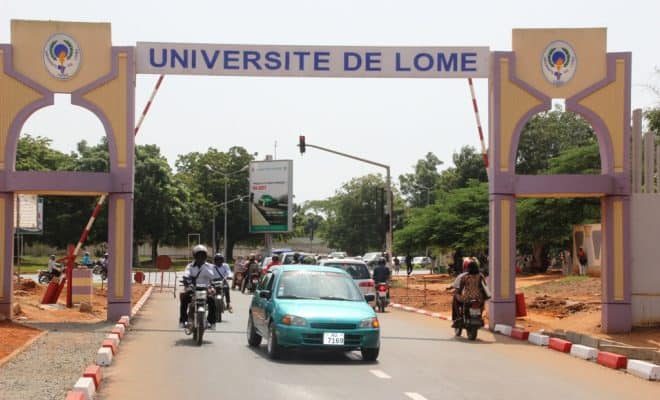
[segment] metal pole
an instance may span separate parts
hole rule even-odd
[[[388,216],[387,223],[386,246],[387,258],[390,263],[392,259],[392,244],[393,240],[392,229],[392,221],[393,215],[391,183],[390,171],[390,167],[386,165],[386,188],[387,198],[386,200]]]
[[[216,220],[215,222],[216,216],[216,206],[212,207],[213,211],[212,233],[212,251],[214,255],[216,252]]]
[[[229,177],[225,176],[225,188],[224,192],[225,196],[224,201],[224,223],[223,244],[223,253],[226,257],[227,247],[227,212],[228,206],[227,208],[228,199],[227,201],[228,193],[228,178]]]

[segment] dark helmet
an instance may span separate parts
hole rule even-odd
[[[214,256],[213,261],[214,259],[214,263],[219,264],[225,263],[224,262],[225,260],[223,255],[219,253],[216,253]]]
[[[195,256],[200,253],[203,253],[205,258],[208,254],[208,252],[207,248],[203,245],[199,244],[199,245],[194,246],[192,250],[192,255]]]
[[[378,257],[377,260],[377,264],[380,265],[385,265],[386,263],[386,261],[384,257]]]
[[[479,272],[479,263],[477,259],[473,257],[470,260],[467,267],[467,270],[469,274],[478,274]]]
[[[252,261],[256,260],[256,255],[254,253],[250,253],[248,258],[251,262]]]

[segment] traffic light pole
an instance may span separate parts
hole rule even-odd
[[[385,242],[386,240],[386,250],[388,262],[392,260],[392,246],[393,242],[392,225],[392,218],[393,212],[391,183],[390,166],[362,158],[337,151],[319,146],[306,143],[304,136],[301,136],[299,145],[301,154],[305,152],[305,148],[309,147],[332,153],[338,155],[384,168],[386,169],[386,194],[387,222],[386,220],[387,228]]]

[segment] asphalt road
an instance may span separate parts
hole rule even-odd
[[[566,399],[660,399],[660,383],[648,382],[632,376],[546,349],[529,345],[481,330],[477,342],[454,337],[449,322],[395,310],[380,314],[382,329],[380,358],[377,363],[364,363],[358,353],[338,354],[295,352],[274,363],[267,358],[264,342],[257,350],[247,347],[245,331],[249,296],[232,291],[235,314],[227,314],[215,332],[206,332],[202,348],[194,346],[190,337],[177,328],[178,301],[169,293],[155,293],[132,323],[131,331],[120,345],[120,351],[112,366],[104,369],[104,381],[98,399],[168,399],[197,398],[317,400],[334,399]]]

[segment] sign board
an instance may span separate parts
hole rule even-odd
[[[137,74],[219,75],[232,76],[310,77],[401,78],[488,78],[490,51],[488,47],[385,47],[260,45],[168,43],[138,42],[136,48]]]
[[[15,196],[14,219],[14,226],[17,230],[17,233],[26,234],[43,234],[43,199],[38,197],[37,195],[25,194],[19,194]]]
[[[274,160],[272,161],[260,161],[250,163],[249,176],[250,187],[249,224],[251,233],[279,233],[292,231],[292,214],[293,210],[292,187],[292,160]]]

